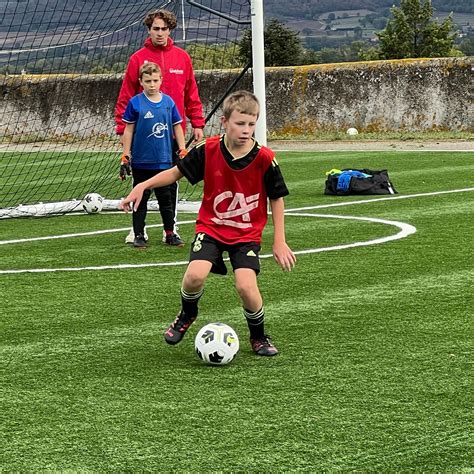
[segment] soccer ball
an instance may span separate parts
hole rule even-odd
[[[201,328],[197,334],[195,340],[195,349],[198,356],[201,360],[208,364],[215,365],[225,365],[231,362],[235,357],[239,349],[239,340],[235,331],[229,326],[225,324],[217,322],[208,324]]]
[[[348,129],[346,133],[349,135],[356,135],[358,134],[358,130],[355,128],[352,127]]]
[[[99,213],[102,210],[104,198],[97,193],[89,193],[82,199],[82,209],[89,214]]]

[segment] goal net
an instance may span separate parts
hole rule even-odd
[[[158,1],[143,0],[136,2],[125,0],[10,0],[1,3],[3,11],[0,15],[0,87],[3,99],[0,111],[0,218],[63,213],[81,209],[81,199],[89,192],[98,193],[105,198],[106,207],[116,208],[117,200],[130,192],[131,180],[121,182],[118,178],[120,150],[119,137],[115,135],[113,111],[125,68],[131,54],[142,47],[148,33],[142,21],[149,11],[162,8],[175,12],[179,26],[171,33],[176,45],[188,51],[192,58],[206,119],[205,135],[220,133],[219,121],[214,118],[225,96],[236,88],[241,78],[247,78],[248,65],[238,57],[238,43],[245,29],[250,27],[250,0],[196,0]],[[185,201],[200,199],[200,189],[186,184],[181,186],[180,198]],[[203,95],[203,83],[207,89]]]

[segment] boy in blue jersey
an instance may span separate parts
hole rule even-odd
[[[133,187],[140,183],[149,179],[159,173],[172,167],[173,137],[177,142],[180,158],[186,155],[184,132],[181,126],[182,119],[173,100],[167,95],[160,92],[162,77],[161,70],[157,64],[149,62],[140,67],[139,79],[143,92],[131,98],[123,116],[123,120],[126,124],[123,136],[123,163],[131,156],[131,168],[133,179]],[[166,234],[166,244],[183,247],[184,243],[173,231],[175,222],[171,194],[168,187],[154,189],[163,223],[164,230]],[[134,246],[140,248],[146,247],[146,241],[144,236],[145,222],[147,211],[147,203],[152,191],[148,190],[138,208],[133,214],[133,227],[135,235]]]

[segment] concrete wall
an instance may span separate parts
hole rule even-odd
[[[288,137],[302,134],[315,135],[322,130],[345,130],[352,125],[362,131],[439,130],[474,131],[473,77],[474,57],[464,58],[402,60],[331,64],[267,69],[266,79],[267,93],[267,125],[270,132],[283,133]],[[0,114],[0,137],[24,134],[42,138],[95,137],[99,136],[108,137],[114,134],[113,111],[122,76],[105,76],[85,77],[64,75],[53,77],[31,76],[9,77],[0,81],[3,98]],[[225,89],[219,77],[230,73],[215,71],[198,75],[200,94],[207,111]],[[252,90],[252,77],[248,73],[238,88]],[[216,132],[209,126],[208,134]]]
[[[324,65],[273,70],[269,74],[267,109],[268,128],[275,131],[294,132],[325,130],[346,130],[350,125],[364,131],[421,130],[472,130],[474,114],[473,105],[473,58],[460,59],[406,60]],[[281,103],[285,109],[282,114]]]

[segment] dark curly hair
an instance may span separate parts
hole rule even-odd
[[[177,25],[177,20],[175,15],[171,12],[167,10],[155,10],[149,13],[148,13],[143,22],[144,25],[149,29],[150,29],[155,19],[158,18],[162,19],[169,28],[171,30],[175,29]]]

